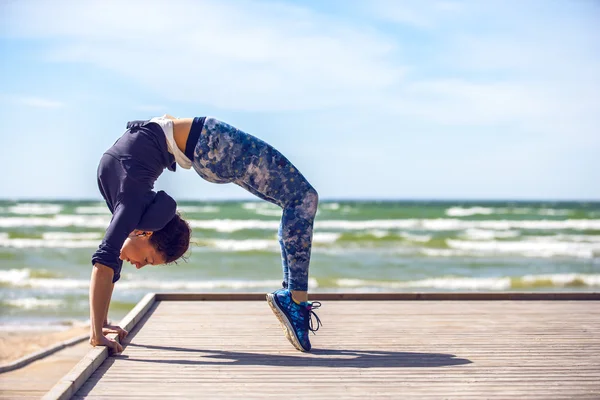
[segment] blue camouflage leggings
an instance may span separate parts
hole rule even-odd
[[[259,139],[213,118],[206,118],[194,152],[193,166],[196,172],[207,181],[215,183],[235,183],[262,199],[279,206],[283,209],[282,217],[278,232],[278,237],[281,248],[283,269],[283,285],[291,290],[307,291],[308,285],[308,273],[310,260],[314,218],[317,212],[318,196],[316,191],[290,161],[270,145]]]

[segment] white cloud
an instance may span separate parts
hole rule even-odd
[[[371,15],[429,32],[423,37],[388,32],[361,19],[342,19],[290,4],[242,1],[159,1],[13,2],[4,31],[11,35],[54,39],[46,57],[56,62],[86,62],[115,72],[144,87],[145,92],[155,92],[160,101],[182,101],[232,110],[262,111],[343,109],[360,111],[366,115],[374,111],[435,122],[442,125],[507,125],[525,132],[569,134],[590,137],[599,124],[600,86],[600,59],[588,50],[594,42],[588,27],[577,20],[534,14],[536,5],[511,7],[501,2],[493,3],[446,1],[405,1],[379,0],[362,4]],[[418,53],[411,53],[405,49],[409,45],[424,48]],[[145,105],[141,111],[163,111]]]
[[[445,21],[450,19],[454,19],[461,16],[465,7],[464,2],[454,1],[430,0],[371,0],[362,4],[363,10],[366,14],[387,21],[410,26],[421,29],[429,30],[437,28]]]
[[[17,103],[27,106],[31,107],[52,109],[61,108],[65,106],[63,102],[36,97],[21,97],[16,99]]]
[[[7,31],[14,35],[61,39],[47,55],[56,61],[86,62],[115,71],[174,101],[188,101],[241,110],[300,110],[372,102],[382,90],[402,81],[404,66],[391,62],[396,48],[393,41],[365,27],[352,26],[309,10],[285,4],[235,1],[120,2],[103,2],[70,2],[66,3],[28,2],[14,4]]]

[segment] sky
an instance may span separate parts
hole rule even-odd
[[[465,1],[353,0],[304,1],[198,0],[57,1],[1,0],[0,5],[0,156],[5,170],[0,175],[0,198],[101,199],[96,183],[96,168],[101,155],[122,135],[128,120],[147,119],[167,113],[180,117],[213,116],[270,143],[290,159],[319,192],[321,199],[423,199],[600,200],[600,2],[592,0]],[[235,185],[217,185],[202,180],[194,171],[180,169],[175,173],[164,171],[155,188],[165,190],[177,199],[252,199],[251,195]]]

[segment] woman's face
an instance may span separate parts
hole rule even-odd
[[[149,231],[145,231],[135,230],[125,241],[121,249],[120,255],[120,259],[128,262],[135,266],[138,270],[149,264],[154,265],[164,264],[165,262],[164,256],[158,252],[150,242],[150,237],[153,232]]]

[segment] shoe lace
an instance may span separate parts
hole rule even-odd
[[[316,301],[312,302],[307,302],[307,306],[306,307],[308,311],[309,315],[308,322],[308,329],[313,333],[319,330],[320,326],[322,326],[322,322],[318,316],[313,310],[318,308],[322,305],[319,301]],[[313,327],[313,315],[316,321],[316,328]]]

